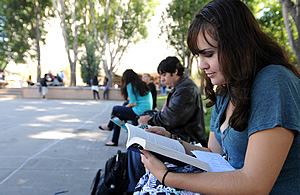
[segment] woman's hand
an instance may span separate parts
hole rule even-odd
[[[144,129],[148,132],[149,132],[153,133],[167,137],[171,138],[169,137],[171,137],[171,133],[167,131],[164,127],[156,126],[152,126],[154,127],[151,127],[147,129]]]
[[[141,160],[146,168],[158,179],[161,181],[163,176],[167,170],[167,168],[162,161],[161,161],[154,156],[151,152],[144,150],[139,150],[144,154],[141,154]]]
[[[147,125],[149,120],[153,117],[149,115],[143,115],[145,116],[140,116],[138,120],[138,124],[139,123],[143,125]]]

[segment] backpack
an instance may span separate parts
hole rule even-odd
[[[106,195],[121,194],[126,193],[127,187],[129,183],[128,170],[127,163],[128,165],[127,157],[127,153],[123,153],[119,150],[118,150],[117,154],[112,157],[106,161],[105,170],[104,174],[101,169],[98,170],[94,179],[91,186],[91,195]]]
[[[47,78],[42,78],[40,82],[41,86],[47,86],[46,79]]]

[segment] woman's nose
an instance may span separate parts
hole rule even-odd
[[[209,68],[209,65],[208,64],[203,58],[199,57],[198,59],[198,63],[199,69],[204,70]]]

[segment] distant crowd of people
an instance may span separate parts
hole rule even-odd
[[[55,76],[49,71],[49,73],[44,74],[44,77],[40,79],[39,91],[42,95],[43,99],[47,97],[46,96],[48,92],[48,86],[64,86],[64,73],[62,71]],[[31,80],[31,75],[30,75],[27,81],[29,87],[30,86],[34,85],[34,84]]]
[[[41,78],[40,85],[49,86],[64,86],[64,76],[65,76],[63,71],[59,72],[55,77],[49,70],[49,73],[44,74],[44,76],[45,77]],[[27,80],[26,81],[28,85],[29,86],[33,86],[37,84],[33,82],[32,77],[33,76],[29,75]],[[44,83],[42,85],[42,79]]]

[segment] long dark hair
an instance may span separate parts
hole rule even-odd
[[[251,88],[258,71],[271,64],[284,66],[291,70],[294,74],[300,77],[299,71],[294,66],[290,64],[286,52],[274,41],[260,29],[259,24],[247,6],[239,0],[215,0],[210,2],[197,13],[189,28],[187,40],[189,48],[196,57],[199,53],[198,41],[197,41],[199,33],[204,36],[208,44],[210,44],[205,36],[206,33],[218,42],[218,59],[221,71],[225,79],[226,84],[222,86],[218,86],[216,92],[210,80],[202,70],[203,84],[205,91],[206,97],[211,100],[206,106],[213,106],[216,101],[216,94],[224,95],[228,92],[231,97],[231,100],[235,108],[229,122],[232,127],[238,131],[242,131],[246,129],[249,115],[251,92]]]
[[[130,82],[132,86],[132,92],[134,93],[138,92],[140,96],[144,96],[148,94],[149,90],[149,89],[146,83],[142,81],[138,74],[136,73],[131,69],[127,69],[123,74],[121,80],[122,81],[121,88],[121,92],[125,99],[129,98],[128,97],[127,86]]]

